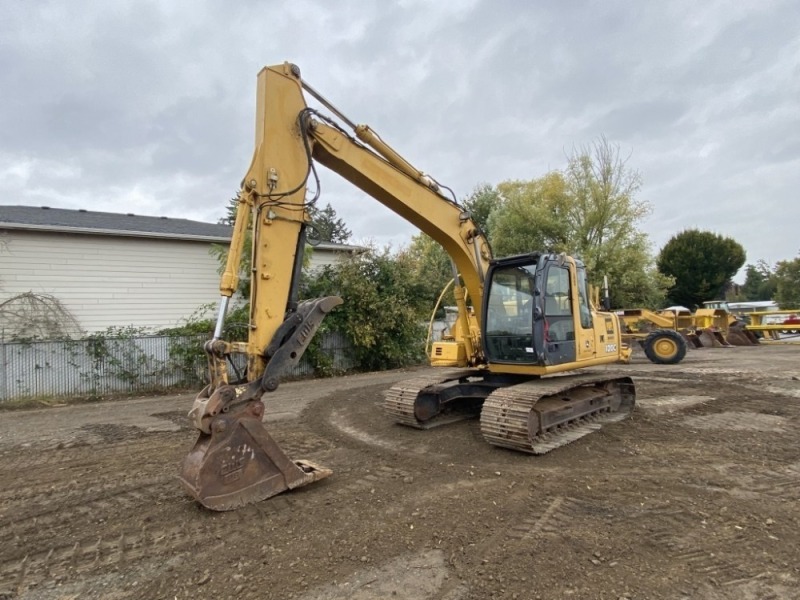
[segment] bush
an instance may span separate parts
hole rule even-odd
[[[365,252],[337,266],[328,266],[313,274],[305,276],[303,294],[307,299],[335,295],[343,297],[344,303],[327,316],[319,332],[338,331],[345,335],[352,347],[353,357],[358,369],[367,371],[395,368],[423,362],[425,355],[424,349],[425,331],[420,323],[423,318],[422,311],[413,292],[409,266],[391,255],[387,249],[381,251],[371,248]],[[311,361],[318,352],[313,348],[310,355]]]

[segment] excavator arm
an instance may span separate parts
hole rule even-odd
[[[231,243],[220,285],[221,298],[213,339],[205,344],[211,382],[196,398],[189,416],[201,435],[183,465],[180,477],[189,493],[210,509],[229,510],[329,476],[330,471],[306,461],[290,461],[260,423],[264,412],[263,395],[276,389],[282,374],[299,361],[325,315],[343,300],[333,296],[298,302],[298,286],[309,218],[307,188],[318,164],[327,167],[423,231],[443,246],[452,259],[459,313],[458,324],[465,353],[462,366],[483,365],[480,331],[484,279],[492,255],[486,238],[464,209],[444,194],[442,186],[407,162],[366,125],[356,125],[301,79],[297,66],[286,63],[264,69],[258,74],[255,149],[251,164],[242,182]],[[221,339],[228,303],[238,286],[240,266],[248,231],[252,231],[252,267],[248,342],[229,342]],[[246,382],[230,383],[226,359],[238,352],[247,355]],[[343,125],[306,105],[305,91],[336,115]],[[471,308],[466,306],[467,293],[473,301]]]
[[[317,163],[327,167],[420,229],[442,245],[454,263],[457,286],[462,284],[472,299],[481,299],[483,292],[483,279],[491,259],[491,252],[486,238],[464,209],[442,194],[441,187],[431,178],[415,168],[385,143],[367,125],[355,125],[301,79],[297,66],[286,64],[265,68],[258,74],[256,135],[254,156],[242,184],[231,246],[220,287],[222,298],[214,337],[219,339],[227,302],[237,287],[240,261],[250,221],[253,233],[250,330],[246,351],[249,358],[248,379],[252,380],[261,375],[267,365],[262,350],[272,343],[287,311],[293,311],[297,302],[297,284],[305,241],[305,227],[308,222],[306,188]],[[331,119],[306,106],[304,89],[329,108],[352,130],[352,135]],[[470,364],[481,363],[478,327],[472,327],[466,339]],[[482,320],[480,301],[471,308],[479,326]],[[463,307],[461,318],[466,319],[467,310]],[[464,293],[456,293],[457,300],[463,299]],[[465,320],[462,327],[466,333],[469,329]]]

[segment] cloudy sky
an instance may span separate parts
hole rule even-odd
[[[0,202],[217,220],[247,169],[252,154],[256,74],[262,66],[287,60],[300,65],[304,78],[356,122],[369,124],[418,167],[465,196],[479,183],[534,178],[565,166],[567,154],[603,135],[620,146],[644,181],[639,197],[652,205],[653,213],[644,224],[656,252],[673,234],[691,226],[731,236],[745,246],[749,262],[794,258],[800,250],[800,11],[796,1],[656,2],[482,0],[354,0],[168,1],[9,0],[0,7]],[[323,202],[330,202],[353,230],[356,240],[403,245],[415,230],[323,168]]]

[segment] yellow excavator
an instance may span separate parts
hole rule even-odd
[[[289,459],[263,426],[264,397],[277,388],[282,374],[298,362],[326,314],[343,301],[337,297],[298,301],[298,285],[310,220],[308,209],[319,192],[316,164],[327,167],[443,245],[452,260],[458,316],[451,335],[432,346],[431,365],[448,368],[439,374],[405,380],[386,391],[384,409],[396,422],[421,429],[480,414],[481,433],[490,444],[535,454],[542,454],[627,416],[635,405],[633,379],[602,371],[571,373],[578,369],[629,360],[631,349],[623,342],[618,318],[604,301],[604,312],[592,303],[584,264],[570,256],[543,251],[493,260],[487,238],[447,188],[411,165],[366,125],[356,125],[302,79],[297,65],[286,63],[265,68],[258,74],[255,152],[238,196],[238,207],[227,262],[220,284],[221,298],[213,339],[205,344],[211,383],[197,395],[189,415],[200,436],[181,468],[180,478],[186,490],[203,505],[214,510],[230,510],[324,478],[332,471],[307,461]],[[221,340],[228,302],[236,289],[247,229],[252,226],[252,264],[248,342]],[[230,380],[226,361],[236,352],[247,355],[247,375],[242,383]],[[306,94],[318,100],[336,119],[307,106]],[[307,198],[312,177],[316,196]]]

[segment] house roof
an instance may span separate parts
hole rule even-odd
[[[17,206],[0,206],[0,229],[19,229],[74,233],[143,237],[153,237],[226,243],[230,240],[232,228],[228,226],[177,218],[145,216],[128,213],[126,214],[44,207]]]
[[[56,208],[13,205],[14,206],[0,206],[0,229],[15,229],[116,236],[163,238],[224,243],[229,243],[232,233],[232,226],[222,225],[177,218],[146,216],[141,215]],[[313,246],[318,249],[330,251],[358,253],[364,251],[364,247],[322,241]]]

